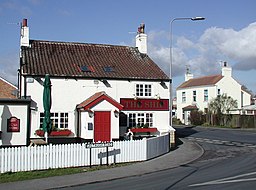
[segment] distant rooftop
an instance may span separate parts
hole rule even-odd
[[[207,76],[196,78],[191,79],[187,81],[186,81],[180,85],[177,89],[187,88],[191,87],[202,86],[213,85],[215,84],[223,78],[223,76],[221,75],[210,75],[212,76]]]

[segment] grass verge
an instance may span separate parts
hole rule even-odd
[[[93,166],[92,168],[88,167],[69,168],[57,169],[52,169],[36,171],[20,172],[9,172],[1,174],[0,175],[0,183],[4,183],[11,182],[27,180],[43,178],[66,175],[81,173],[85,172],[89,172],[99,170],[112,168],[117,167],[125,166],[131,164],[129,163],[125,163],[121,164],[117,164],[113,165],[106,166],[108,165],[98,166]]]

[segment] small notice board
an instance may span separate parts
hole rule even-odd
[[[11,118],[7,119],[7,132],[20,132],[20,119],[19,119],[16,117],[9,117]]]
[[[86,144],[86,148],[98,148],[109,147],[113,147],[113,142],[103,142],[99,143],[92,143]]]
[[[108,147],[113,147],[113,142],[101,142],[99,143],[90,143],[86,144],[86,148],[89,148],[90,150],[90,167],[92,166],[91,163],[92,158],[91,155],[92,154],[91,149],[94,148],[102,148],[106,147],[107,159],[107,166],[109,162],[108,161],[109,154],[108,149]]]

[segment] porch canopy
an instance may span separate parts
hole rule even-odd
[[[77,109],[81,110],[82,111],[87,111],[89,110],[97,104],[98,104],[103,101],[105,100],[107,101],[114,106],[119,110],[121,110],[123,109],[123,105],[118,102],[109,96],[103,91],[102,92],[98,92],[93,95],[78,105],[77,104]]]
[[[198,110],[198,107],[195,105],[189,105],[187,106],[182,108],[184,112],[185,111],[191,111]]]

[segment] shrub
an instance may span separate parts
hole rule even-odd
[[[197,110],[195,111],[191,111],[190,116],[190,121],[192,125],[203,125],[201,124],[205,123],[205,116],[202,111],[197,111]]]
[[[172,118],[172,123],[177,125],[181,125],[183,123],[179,120],[181,119],[178,119],[175,117]]]

